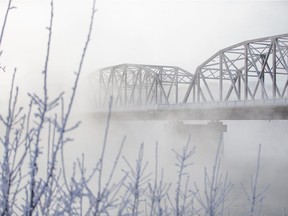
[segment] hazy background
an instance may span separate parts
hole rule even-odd
[[[286,25],[288,5],[287,1],[206,1],[163,0],[98,0],[94,29],[94,33],[88,53],[82,79],[83,81],[92,72],[102,67],[124,63],[157,64],[179,66],[193,73],[197,66],[220,49],[245,40],[279,34],[288,33],[288,25]],[[10,14],[2,49],[5,51],[1,58],[1,64],[6,66],[10,72],[16,65],[19,71],[18,75],[22,88],[30,90],[37,86],[37,80],[43,67],[47,38],[47,27],[49,23],[49,13],[50,1],[46,0],[39,1],[35,0],[14,0],[14,5],[19,7]],[[68,84],[73,78],[72,74],[77,67],[88,27],[88,21],[90,14],[91,0],[59,0],[55,3],[54,25],[52,47],[52,55],[50,67],[50,83],[57,89],[64,89],[63,80]],[[3,18],[7,0],[0,0],[0,16]],[[8,74],[1,73],[1,85],[7,86]]]
[[[86,154],[87,163],[91,167],[99,155],[99,146],[103,138],[103,126],[94,119],[88,118],[85,113],[93,111],[93,102],[97,89],[94,72],[101,67],[124,63],[155,64],[179,66],[193,73],[196,67],[220,49],[242,41],[251,39],[279,34],[288,33],[288,1],[213,1],[151,0],[98,0],[93,36],[87,55],[74,110],[74,120],[83,119],[83,125],[72,135],[76,140],[67,149],[67,167],[82,152]],[[263,147],[261,186],[271,184],[264,207],[269,215],[282,212],[283,207],[288,211],[288,177],[287,173],[288,163],[288,126],[287,121],[224,121],[228,126],[228,131],[224,136],[224,150],[225,168],[230,169],[231,177],[237,188],[240,181],[248,183],[250,174],[254,168],[259,142]],[[26,92],[41,91],[42,79],[41,73],[43,69],[47,37],[46,27],[49,23],[50,1],[46,0],[15,0],[14,4],[18,8],[11,12],[2,47],[1,66],[6,66],[6,72],[0,72],[0,108],[2,113],[5,107],[8,92],[13,68],[17,67],[17,82],[21,89],[21,102],[26,103]],[[50,93],[51,97],[64,90],[69,95],[72,82],[74,77],[73,73],[77,68],[87,31],[91,7],[91,0],[55,0],[55,13],[49,76]],[[161,164],[172,165],[171,158],[171,148],[178,149],[186,143],[187,135],[175,133],[172,140],[167,134],[162,122],[147,122],[121,123],[112,121],[109,141],[111,156],[115,154],[115,147],[119,145],[124,134],[128,135],[125,149],[125,153],[133,162],[141,141],[145,142],[146,159],[152,161],[156,141],[159,141]],[[202,174],[202,166],[208,157],[204,155],[196,156],[200,161],[201,168],[197,167],[191,172],[196,178],[200,178]],[[0,0],[0,20],[2,20],[7,1]],[[169,179],[173,179],[176,174],[169,169],[166,175]],[[242,196],[241,191],[236,190],[234,197]],[[215,150],[215,146],[208,149]]]

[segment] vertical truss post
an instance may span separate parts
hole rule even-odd
[[[241,75],[239,70],[238,73],[238,78],[237,76],[238,85],[239,99],[240,101],[241,99],[241,77],[240,79]]]
[[[128,80],[129,78],[127,73],[127,78],[129,90],[131,87],[132,89],[130,93],[130,98],[128,101],[129,96],[129,92],[128,94],[127,103],[131,105],[131,104],[134,105],[135,105],[135,90],[137,89],[138,85],[137,86],[138,80],[138,76],[139,76],[138,72],[134,72],[134,71],[130,73],[134,74],[132,75],[133,79],[132,80],[132,84],[133,86],[130,85],[129,87],[129,82]],[[137,101],[136,99],[136,103],[137,105]],[[130,81],[131,83],[131,78]],[[131,100],[132,98],[132,102]]]
[[[158,78],[159,82],[159,88],[162,84],[162,77],[163,69],[161,66],[159,73],[159,80]],[[162,100],[163,94],[162,96],[162,92],[160,89],[159,96],[159,100],[161,101],[157,101],[161,103],[159,104],[162,104]]]
[[[145,95],[146,95],[145,99],[145,103],[147,103],[148,99],[148,76],[147,78],[148,74],[146,73],[144,73],[145,87]]]
[[[275,39],[272,41],[273,45],[273,54],[272,58],[273,70],[273,74],[272,78],[273,84],[272,83],[273,91],[272,89],[273,93],[273,98],[276,98],[276,90],[277,86],[276,81],[276,66],[277,68],[276,62],[277,58],[276,53],[276,47],[277,39]]]
[[[264,99],[265,97],[265,91],[264,93],[265,89],[265,69],[266,65],[265,61],[266,57],[264,54],[261,54],[260,59],[261,57],[261,65],[260,80],[261,85],[262,83],[261,87],[262,85],[261,92],[261,99]]]
[[[139,76],[139,103],[140,107],[142,103],[142,76],[141,69],[142,71],[141,66],[138,70]]]
[[[154,77],[155,82],[153,83],[155,83],[155,87],[154,91],[155,95],[155,104],[159,103],[158,102],[158,86],[159,82],[158,84],[157,74],[155,74]]]
[[[220,102],[223,101],[223,55],[221,52],[219,55],[220,57],[220,61],[219,59],[220,63],[219,78],[219,100]]]
[[[175,101],[177,105],[178,103],[178,74],[179,68],[176,68],[175,74],[176,78],[174,81],[175,83]]]
[[[249,71],[248,66],[248,45],[250,44],[246,44],[245,46],[244,44],[244,73],[245,77],[244,82],[244,99],[247,100],[248,98],[248,69]]]
[[[196,88],[194,83],[193,89],[193,93],[192,91],[193,97],[193,103],[197,102],[196,101]]]
[[[103,100],[103,106],[107,105],[105,104],[108,103],[109,99],[108,101],[109,96],[112,96],[113,95],[112,93],[109,95],[109,91],[110,93],[112,89],[112,86],[110,87],[113,74],[114,68],[113,66],[110,70],[109,76],[107,82],[106,87],[104,88],[105,90]],[[104,80],[104,74],[102,73],[103,78],[102,82],[103,80],[103,85],[105,81]]]
[[[197,73],[197,79],[196,77],[197,81],[197,102],[200,102],[200,73],[201,69],[198,68]]]
[[[239,91],[238,91],[236,86],[235,84],[237,80],[237,76],[236,75],[234,79],[233,76],[231,72],[227,62],[226,59],[227,58],[224,54],[223,56],[223,58],[225,65],[225,67],[227,71],[231,82],[231,86],[225,99],[226,100],[228,100],[231,94],[231,93],[233,89],[236,95],[238,100],[240,99]]]
[[[124,76],[124,104],[126,107],[127,103],[127,92],[128,85],[127,81],[128,83],[127,76],[128,70],[127,69],[127,65],[124,65],[124,72],[123,70]],[[121,89],[120,90],[121,92]]]

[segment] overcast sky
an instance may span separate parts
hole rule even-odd
[[[93,36],[85,64],[82,80],[94,71],[102,67],[115,64],[130,63],[172,65],[181,67],[193,73],[196,67],[220,49],[245,40],[288,32],[288,1],[219,1],[143,0],[98,0]],[[5,65],[9,73],[1,74],[0,85],[8,87],[11,73],[14,67],[18,68],[17,80],[25,91],[31,91],[37,87],[43,67],[48,31],[44,28],[49,24],[50,0],[15,0],[14,4],[18,9],[11,11],[2,48],[4,52],[1,58],[1,65]],[[56,88],[62,88],[63,83],[69,84],[78,64],[88,28],[92,0],[55,0],[54,20],[52,46],[52,54],[50,68],[50,81]],[[2,21],[7,0],[0,0],[0,15]]]
[[[83,93],[91,73],[102,67],[124,63],[155,64],[179,66],[193,73],[196,67],[220,49],[246,40],[281,34],[288,33],[288,1],[241,1],[231,0],[227,1],[141,0],[97,0],[97,11],[95,19],[93,35],[83,70],[78,97],[87,98]],[[49,23],[50,5],[50,0],[14,0],[12,4],[18,8],[10,12],[9,18],[2,46],[3,53],[0,59],[0,65],[6,67],[6,73],[0,71],[0,114],[5,107],[13,69],[17,67],[17,82],[22,93],[42,90],[42,76],[48,33],[46,29]],[[52,88],[49,94],[55,94],[71,88],[73,73],[77,69],[84,43],[86,38],[91,10],[92,0],[55,0],[54,20],[51,56],[49,67],[49,84]],[[272,140],[283,138],[279,144],[273,142],[268,148],[273,149],[273,160],[285,167],[282,172],[277,164],[271,164],[272,168],[279,168],[279,173],[285,173],[288,164],[282,162],[287,155],[287,148],[283,143],[288,144],[285,135],[287,122],[273,125],[266,122],[265,131],[257,124],[248,124],[255,129],[251,131],[244,122],[229,126],[229,133],[225,142],[231,141],[230,150],[232,156],[242,156],[247,154],[247,149],[252,148],[256,154],[259,141],[259,137],[266,142],[263,146]],[[1,26],[8,0],[0,0],[0,26]],[[90,144],[83,147],[84,143],[79,148],[82,152],[85,147],[94,159],[95,153],[90,149],[96,147]],[[240,131],[242,138],[239,145],[239,137],[233,136]],[[277,131],[276,135],[268,139],[273,130]],[[254,131],[256,139],[248,138]],[[149,138],[154,140],[159,139],[149,134]],[[95,131],[91,130],[90,136],[94,136]],[[83,103],[78,103],[79,107],[83,107]],[[130,136],[139,136],[131,133]],[[274,160],[276,153],[278,158]],[[281,187],[277,192],[282,191]]]

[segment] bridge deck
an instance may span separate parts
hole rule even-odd
[[[236,101],[216,102],[195,103],[177,104],[170,104],[134,106],[116,107],[112,109],[114,118],[125,120],[170,120],[174,119],[183,120],[277,120],[288,120],[288,98],[283,98],[281,99],[253,100],[243,101],[234,100]],[[107,109],[102,108],[98,108],[95,115],[99,118],[104,118],[107,114]]]

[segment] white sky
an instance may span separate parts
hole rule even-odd
[[[181,67],[193,73],[196,67],[220,49],[246,40],[279,34],[288,33],[288,1],[238,1],[234,0],[224,1],[144,0],[98,0],[93,35],[83,70],[79,96],[87,99],[86,95],[81,94],[87,85],[87,79],[92,72],[102,67],[124,63],[132,63],[173,65]],[[15,0],[14,4],[18,9],[11,11],[2,48],[3,53],[0,59],[1,66],[6,66],[7,70],[5,73],[0,71],[0,114],[6,103],[11,77],[14,67],[18,67],[17,82],[22,93],[42,90],[42,75],[48,32],[45,28],[49,24],[50,0]],[[77,68],[87,32],[92,0],[55,0],[55,12],[51,56],[49,68],[49,84],[52,88],[52,95],[71,88],[73,73]],[[232,140],[229,151],[233,152],[231,156],[241,156],[247,153],[247,149],[257,148],[258,142],[252,139],[245,145],[238,145],[238,137],[233,135],[233,131],[239,132],[238,126],[235,122],[236,126],[229,126],[230,135],[225,135],[228,141]],[[252,125],[255,130],[248,131],[247,124],[241,123],[240,130],[245,129],[243,139],[247,139],[256,130],[255,136],[262,134],[267,136],[271,134]],[[280,142],[281,149],[276,149],[274,143],[271,152],[276,155],[285,155],[288,149]],[[91,158],[95,157],[94,146],[84,144],[77,147],[81,150],[86,149]],[[3,19],[4,13],[8,0],[0,0],[0,27]],[[280,125],[282,130],[274,129],[282,136],[285,126]],[[268,140],[264,135],[259,138]],[[276,161],[282,164],[282,159]],[[83,103],[78,103],[79,105],[83,107]],[[90,135],[94,136],[95,130]]]
[[[128,63],[175,65],[183,68],[193,73],[196,67],[220,49],[245,40],[288,32],[288,1],[220,1],[148,0],[98,0],[93,36],[85,64],[82,80],[92,72],[102,67],[115,64]],[[14,67],[18,68],[17,80],[25,90],[30,91],[42,85],[39,81],[44,63],[44,59],[47,40],[47,31],[45,27],[49,24],[50,0],[15,0],[14,4],[18,8],[11,12],[2,48],[4,52],[1,58],[1,65],[5,65],[9,73],[1,74],[0,81],[1,86],[9,87],[8,81]],[[64,83],[69,85],[74,72],[77,67],[87,32],[92,0],[55,0],[55,11],[51,61],[50,68],[50,83],[61,89]],[[2,21],[6,5],[8,0],[0,0],[0,17]]]

